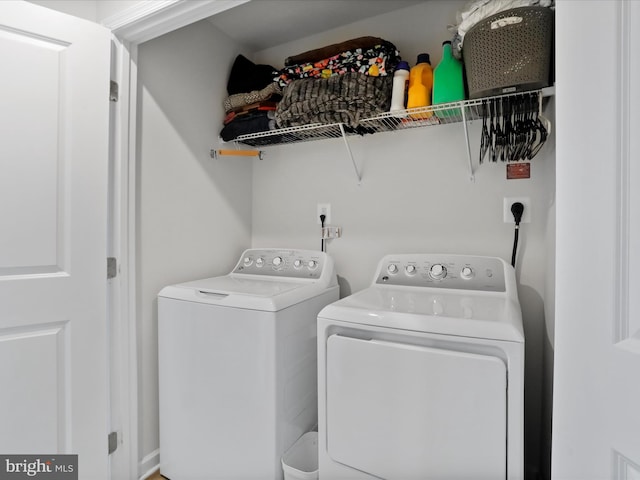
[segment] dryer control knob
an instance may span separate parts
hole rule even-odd
[[[252,259],[249,257],[245,257],[243,260],[244,267],[245,266],[250,266],[252,262]]]
[[[397,273],[398,269],[397,265],[393,264],[390,264],[387,269],[388,272],[392,274],[393,274]]]
[[[282,261],[282,257],[276,257],[272,260],[272,264],[277,267],[281,265],[283,260]]]
[[[445,267],[441,264],[435,264],[431,266],[429,273],[432,278],[437,280],[442,279],[446,276],[447,272]]]
[[[472,278],[474,274],[474,273],[471,267],[463,267],[461,271],[461,276],[462,278],[467,280]]]
[[[296,259],[294,262],[294,267],[296,268],[300,268],[302,265],[302,261],[300,259]]]
[[[407,265],[405,268],[405,270],[408,275],[413,275],[416,273],[416,269],[415,265]]]
[[[310,269],[314,269],[316,268],[318,264],[317,261],[313,260],[310,260],[307,264],[308,268]]]
[[[258,267],[262,267],[264,264],[264,259],[260,257],[256,261],[256,266]]]

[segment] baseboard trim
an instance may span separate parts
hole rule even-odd
[[[139,463],[138,472],[144,472],[139,476],[139,480],[145,480],[155,473],[159,470],[160,461],[160,450],[156,449],[144,457]]]

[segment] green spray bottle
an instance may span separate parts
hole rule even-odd
[[[460,101],[465,99],[465,93],[462,62],[454,57],[452,51],[451,41],[446,41],[442,43],[443,49],[443,53],[441,61],[434,70],[433,101],[433,105],[444,103]],[[452,116],[458,116],[461,114],[460,109],[449,109],[435,112],[439,118],[448,118]]]

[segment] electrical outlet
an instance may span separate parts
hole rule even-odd
[[[320,220],[320,215],[325,215],[325,225],[329,224],[331,221],[331,205],[328,203],[318,203],[317,206],[317,215],[316,213],[317,224],[323,224]]]
[[[531,201],[529,197],[504,197],[503,208],[503,219],[504,223],[509,223],[514,224],[514,219],[513,214],[511,211],[511,207],[513,203],[520,202],[524,207],[521,223],[531,223]]]

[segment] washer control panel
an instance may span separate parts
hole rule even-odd
[[[232,273],[237,274],[245,274],[264,275],[280,277],[302,278],[319,279],[326,263],[326,254],[318,251],[308,250],[264,249],[249,249],[244,252]]]
[[[499,258],[478,256],[425,254],[386,255],[379,263],[374,284],[381,284],[420,287],[441,288],[501,292],[505,292],[505,268],[511,267]]]

